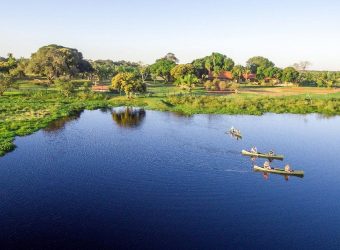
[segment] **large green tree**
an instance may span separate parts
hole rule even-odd
[[[146,90],[146,84],[142,82],[138,74],[131,72],[121,72],[112,78],[112,87],[120,91],[124,91],[126,95],[130,98],[132,94],[140,92],[145,92]]]
[[[205,66],[205,64],[207,57],[205,57],[203,58],[196,59],[191,63],[192,65],[194,70],[194,74],[199,78],[202,79],[206,76],[207,76],[209,72],[208,71]]]
[[[32,73],[43,76],[47,77],[50,83],[53,83],[54,79],[62,76],[65,77],[73,77],[84,70],[84,67],[82,67],[85,63],[82,54],[78,50],[57,45],[49,45],[40,48],[37,52],[32,54],[31,59],[29,64],[29,68]]]
[[[177,80],[178,79],[183,77],[188,74],[193,74],[194,72],[194,66],[193,68],[192,64],[179,64],[172,68],[170,72],[172,77]]]
[[[96,61],[92,61],[91,64],[94,70],[95,75],[97,76],[100,81],[110,79],[116,74],[116,66],[112,60],[94,60]]]
[[[276,65],[268,59],[264,57],[260,56],[256,56],[249,59],[248,58],[247,64],[247,68],[249,68],[252,74],[253,73],[257,73],[257,68],[262,67],[262,71],[263,70],[270,67],[274,67]]]
[[[240,82],[242,78],[244,73],[245,73],[245,67],[241,65],[235,65],[232,70],[232,72],[233,78],[238,80],[238,82]]]
[[[156,60],[156,62],[150,66],[150,70],[153,75],[157,76],[162,78],[167,82],[171,81],[171,71],[176,65],[177,64],[173,61],[165,58],[161,58],[161,59]]]
[[[289,67],[285,68],[282,72],[282,81],[289,82],[291,82],[296,83],[299,77],[299,72],[293,67]]]
[[[235,64],[233,60],[225,55],[222,55],[224,54],[214,52],[209,56],[206,58],[205,62],[205,66],[208,71],[217,74],[224,70],[229,71],[233,68]]]

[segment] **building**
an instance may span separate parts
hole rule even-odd
[[[100,85],[93,85],[92,87],[92,91],[97,92],[110,92],[110,86],[106,85],[98,84]]]
[[[247,80],[250,81],[255,81],[256,79],[256,74],[250,73],[244,73],[243,75],[243,79],[247,81]]]
[[[233,76],[231,71],[222,71],[217,75],[219,76],[215,76],[212,72],[209,72],[208,77],[209,80],[217,79],[226,81],[230,81],[234,80]],[[255,81],[256,79],[256,74],[250,73],[243,73],[242,76],[243,80],[248,81]]]
[[[233,80],[233,76],[231,71],[222,71],[217,75],[219,76],[215,76],[213,72],[209,72],[208,77],[209,80],[217,79],[222,80]]]

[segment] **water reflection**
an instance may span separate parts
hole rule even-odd
[[[144,109],[128,107],[121,109],[113,109],[111,112],[112,118],[116,123],[118,125],[121,127],[128,128],[132,128],[137,127],[141,125],[146,115],[146,113]]]
[[[170,114],[174,117],[184,118],[182,117],[186,118],[192,118],[192,115],[181,112],[170,112]]]
[[[268,179],[269,181],[269,178],[270,174],[265,172],[263,172],[262,175],[263,175],[263,179],[267,181]],[[287,181],[288,181],[290,176],[288,175],[280,175],[283,176],[284,180]],[[280,174],[275,174],[278,175]]]
[[[63,117],[52,122],[45,128],[41,129],[45,132],[48,133],[58,133],[64,130],[67,123],[78,120],[79,119],[82,112],[77,112],[67,117]]]
[[[240,135],[229,133],[225,133],[227,134],[232,138],[237,140],[241,140],[242,138],[242,136]]]

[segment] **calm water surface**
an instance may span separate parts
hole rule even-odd
[[[153,111],[115,109],[111,110],[86,111],[76,116],[57,121],[47,128],[29,136],[16,139],[17,150],[0,159],[0,241],[2,249],[39,249],[62,248],[77,249],[120,249],[124,248],[159,249],[340,249],[340,117],[322,118],[316,115],[278,115],[270,114],[259,117],[251,116],[199,115],[189,117]],[[260,173],[253,172],[251,159],[240,156],[240,151],[255,145],[264,152],[272,149],[287,156],[284,162],[274,161],[272,165],[281,167],[288,162],[293,168],[305,170],[305,178],[290,177],[287,182],[282,176],[270,175],[266,178]],[[243,140],[236,140],[223,133],[232,125],[240,129],[244,136]],[[257,159],[257,164],[263,164],[264,160]]]

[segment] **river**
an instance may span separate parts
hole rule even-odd
[[[32,135],[15,139],[16,150],[0,158],[0,240],[2,248],[46,249],[50,248],[91,249],[118,249],[127,248],[152,249],[340,249],[340,117],[327,118],[316,115],[268,114],[261,116],[196,115],[189,117],[174,113],[118,108],[83,112],[75,116],[57,121]],[[271,166],[282,167],[288,162],[292,168],[306,171],[304,178],[290,177],[286,179],[282,176],[272,174],[266,175],[252,170],[252,160],[239,154],[242,149],[248,149],[255,144],[260,152],[272,150],[285,155],[284,161],[273,161]],[[237,140],[224,133],[231,125],[239,128],[243,134],[243,140]],[[262,165],[264,159],[256,159],[256,163]]]

